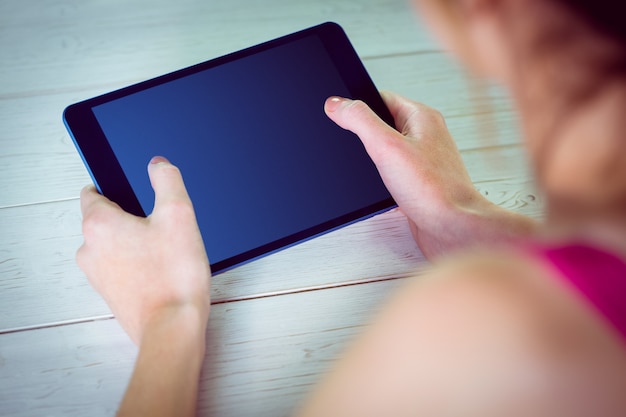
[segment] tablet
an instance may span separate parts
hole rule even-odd
[[[149,215],[153,209],[154,195],[147,173],[147,164],[153,156],[162,155],[179,167],[195,209],[198,223],[214,274],[392,208],[396,205],[357,136],[334,125],[324,113],[324,102],[329,96],[336,95],[363,100],[389,124],[392,119],[378,92],[342,29],[332,22],[314,27],[69,106],[63,111],[64,122],[98,190],[130,213],[141,216]]]

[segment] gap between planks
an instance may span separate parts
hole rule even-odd
[[[343,288],[397,280],[407,279],[424,270],[416,270],[409,273],[389,276],[342,282],[317,285],[303,288],[282,290],[244,296],[220,299],[211,301],[211,305],[227,304],[262,299],[320,291],[332,289]],[[5,329],[0,329],[0,335],[30,331],[56,327],[67,326],[91,322],[115,319],[114,314],[107,314],[105,315],[60,321]]]
[[[29,91],[19,93],[17,92],[0,94],[0,101],[38,97],[49,96],[66,93],[76,93],[84,91],[107,90],[115,90],[142,82],[151,78],[134,78],[123,81],[112,83],[112,82],[100,84],[97,83],[69,88],[53,89],[55,88],[48,89]],[[383,59],[406,57],[430,54],[445,54],[444,51],[434,50],[419,50],[386,54],[366,56],[359,57],[363,61],[373,61]],[[205,61],[200,61],[192,66],[206,62],[220,57],[216,56]],[[176,70],[170,72],[175,72]]]

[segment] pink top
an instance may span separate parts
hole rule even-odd
[[[567,246],[551,247],[533,246],[533,252],[539,254],[560,272],[563,278],[576,288],[618,331],[626,342],[626,262],[613,254],[585,245],[577,244],[565,245]]]

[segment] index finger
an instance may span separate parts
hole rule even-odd
[[[88,213],[94,210],[94,208],[98,206],[112,204],[108,199],[99,193],[94,185],[89,185],[84,187],[81,191],[80,196],[80,205],[82,214],[84,219],[88,214]]]

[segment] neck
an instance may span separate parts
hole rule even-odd
[[[547,205],[547,234],[564,239],[585,241],[626,256],[626,116],[626,81],[620,80],[600,84],[586,96],[563,94],[562,90],[556,92],[554,87],[564,88],[544,74],[544,78],[533,77],[534,85],[516,97],[531,155],[533,159],[538,182],[545,192]]]
[[[626,260],[626,222],[622,216],[607,217],[595,216],[574,217],[570,216],[563,216],[562,213],[568,213],[568,210],[561,211],[549,206],[546,227],[540,235],[540,237],[548,241],[559,242],[573,242],[584,243],[610,251]]]

